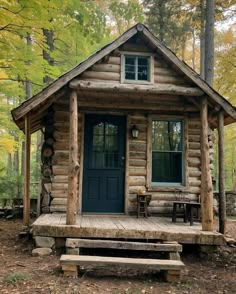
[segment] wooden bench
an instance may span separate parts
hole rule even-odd
[[[80,248],[92,248],[96,249],[101,248],[105,249],[128,250],[146,251],[167,252],[169,255],[169,259],[176,260],[180,260],[180,256],[179,253],[182,252],[182,245],[174,241],[167,241],[163,243],[158,243],[136,242],[123,241],[101,240],[84,239],[66,238],[66,250],[67,254],[79,255],[80,251]]]
[[[62,255],[60,259],[60,264],[65,276],[69,276],[78,277],[80,266],[85,266],[89,265],[98,266],[112,266],[110,265],[122,266],[130,268],[145,269],[160,271],[164,271],[166,281],[177,281],[180,279],[180,275],[181,271],[184,267],[184,263],[178,260],[173,260],[151,259],[128,258],[114,257],[89,256],[74,255]]]
[[[197,209],[198,217],[199,215],[199,211],[201,207],[201,205],[199,202],[187,201],[174,201],[173,204],[172,218],[172,222],[176,223],[177,213],[177,207],[183,207],[183,215],[184,221],[186,224],[189,219],[190,223],[190,226],[194,225],[193,224],[193,211],[195,207]]]

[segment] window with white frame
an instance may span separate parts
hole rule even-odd
[[[129,81],[143,81],[150,82],[151,77],[150,79],[151,73],[150,75],[151,67],[151,60],[150,56],[142,56],[124,55],[124,66],[123,64],[124,72],[124,80]]]
[[[181,120],[167,119],[169,120],[163,120],[154,119],[152,122],[152,176],[151,180],[152,184],[161,185],[183,185],[183,176],[184,172],[183,167],[183,155],[184,151],[183,146],[183,121]]]

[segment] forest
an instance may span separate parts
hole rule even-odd
[[[207,9],[205,0],[95,0],[91,1],[79,0],[69,0],[65,1],[55,0],[0,0],[0,198],[22,198],[24,169],[24,135],[13,122],[10,111],[48,85],[59,76],[72,68],[104,45],[112,41],[136,23],[141,22],[148,26],[152,33],[167,46],[182,60],[205,78],[204,61],[204,48],[207,44],[205,32]],[[214,79],[209,81],[217,91],[236,106],[236,86],[235,82],[236,70],[236,15],[236,0],[215,0],[214,14]],[[236,124],[226,127],[225,142],[225,182],[227,190],[236,190]],[[37,197],[41,165],[40,147],[42,143],[41,131],[32,136],[31,184],[32,188],[31,195]],[[217,174],[217,167],[215,166],[215,179]],[[214,156],[217,157],[217,149]]]

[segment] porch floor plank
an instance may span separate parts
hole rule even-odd
[[[170,218],[158,217],[140,218],[136,218],[136,216],[116,216],[78,215],[76,225],[70,226],[66,225],[66,214],[56,214],[41,215],[33,224],[33,232],[34,236],[62,237],[79,238],[97,238],[118,239],[122,238],[129,239],[157,239],[165,241],[176,241],[183,244],[195,244],[224,245],[225,243],[223,235],[216,232],[212,232],[202,231],[201,224],[195,222],[193,226],[182,222],[176,223],[172,223]]]

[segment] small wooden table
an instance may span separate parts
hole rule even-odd
[[[172,222],[176,222],[177,207],[179,206],[180,207],[182,206],[184,210],[184,221],[186,224],[189,219],[190,223],[190,226],[194,225],[193,224],[193,211],[195,207],[197,210],[198,216],[199,214],[199,209],[201,208],[201,204],[199,202],[187,201],[174,201],[173,204],[172,218]]]

